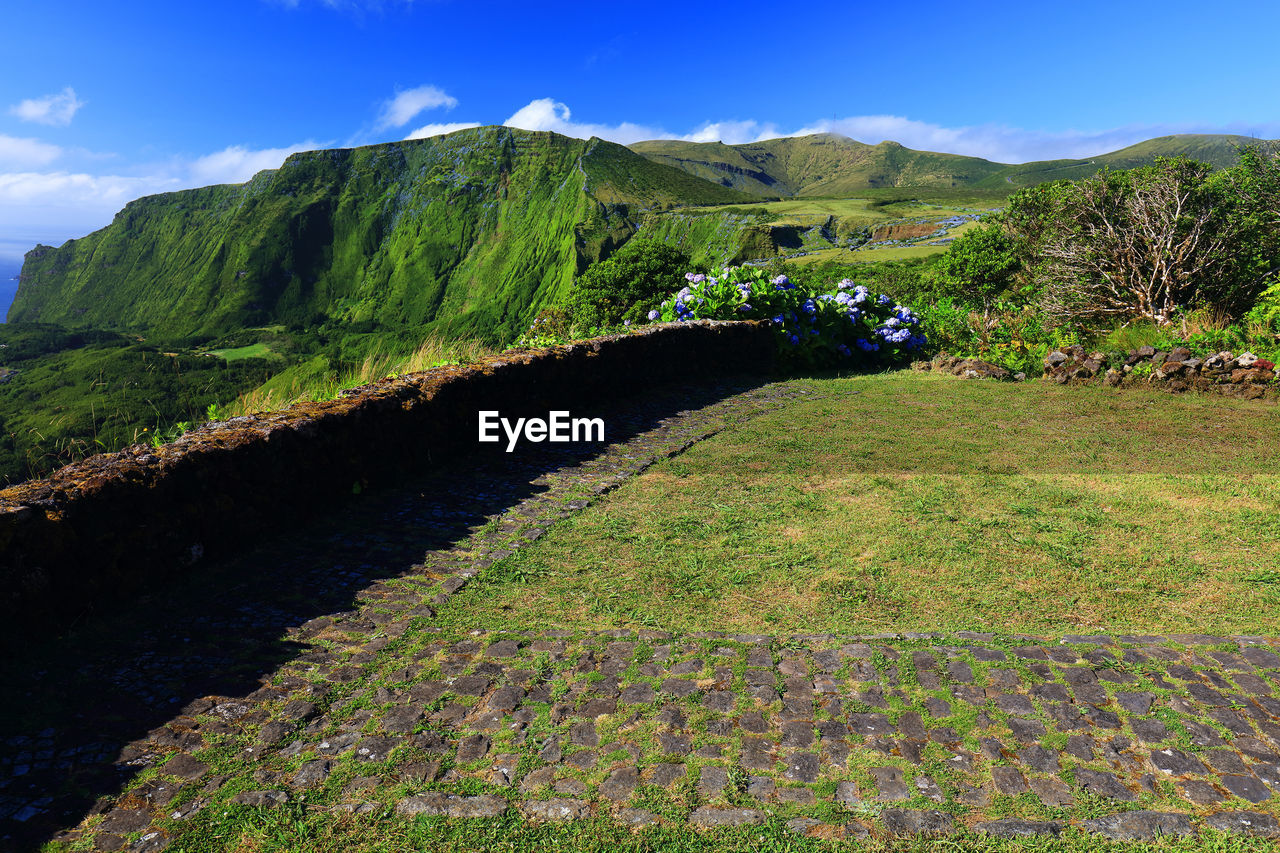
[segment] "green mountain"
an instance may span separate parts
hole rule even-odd
[[[294,154],[278,170],[262,172],[245,184],[216,186],[147,197],[128,204],[108,227],[58,248],[41,246],[28,253],[9,320],[158,333],[172,337],[215,336],[246,327],[269,325],[314,326],[327,321],[428,329],[509,341],[527,326],[539,308],[562,294],[580,270],[632,236],[643,213],[689,204],[704,205],[749,200],[749,196],[645,158],[618,144],[501,127],[483,127],[421,140]]]
[[[999,171],[1003,166],[976,157],[914,151],[891,141],[871,146],[840,135],[826,133],[737,145],[660,140],[635,143],[629,147],[656,162],[674,166],[721,185],[768,196],[844,196],[867,188],[906,186],[937,187],[970,186]]]
[[[661,140],[638,142],[629,147],[657,163],[672,166],[721,185],[765,196],[842,197],[872,188],[899,187],[947,188],[1016,188],[1059,179],[1079,179],[1107,167],[1122,169],[1151,164],[1157,156],[1187,156],[1224,167],[1235,163],[1237,149],[1258,140],[1230,135],[1180,135],[1160,137],[1111,153],[1087,159],[1042,161],[1018,165],[1000,164],[980,158],[911,150],[891,141],[871,146],[836,134],[819,134],[738,145]]]
[[[1117,151],[1082,160],[1060,160],[1035,162],[1009,167],[988,177],[979,186],[997,188],[1001,186],[1025,187],[1053,180],[1077,180],[1094,174],[1104,167],[1115,169],[1129,169],[1152,164],[1157,157],[1171,157],[1184,156],[1209,163],[1218,168],[1230,167],[1237,161],[1239,149],[1251,144],[1257,144],[1260,140],[1234,135],[1186,134],[1153,138]]]

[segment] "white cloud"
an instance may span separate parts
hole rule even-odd
[[[316,150],[325,147],[325,143],[309,140],[280,148],[252,149],[241,146],[231,146],[218,152],[200,157],[193,161],[187,169],[194,186],[224,183],[240,183],[248,180],[259,171],[279,168],[287,157],[295,152]]]
[[[693,142],[710,142],[719,141],[729,144],[740,144],[759,141],[764,139],[777,138],[782,135],[774,123],[760,123],[753,120],[737,121],[708,122],[692,133],[677,138]]]
[[[0,168],[21,169],[45,166],[63,154],[61,147],[30,138],[18,138],[0,134]]]
[[[394,127],[402,127],[424,111],[441,107],[448,109],[455,107],[458,101],[437,87],[428,84],[417,88],[399,92],[392,98],[383,103],[375,128],[381,130]]]
[[[449,133],[470,128],[479,127],[480,123],[470,122],[457,122],[453,123],[444,123],[428,124],[418,128],[410,133],[405,139],[420,139]]]
[[[73,88],[67,86],[62,92],[32,99],[27,99],[10,107],[9,112],[24,121],[33,122],[47,125],[66,126],[70,124],[75,114],[86,103],[78,99]]]
[[[48,225],[61,232],[66,221],[83,223],[91,229],[108,223],[117,211],[130,201],[141,196],[180,188],[184,183],[177,178],[158,175],[141,177],[60,172],[13,172],[0,174],[0,227],[10,228]]]
[[[594,136],[623,144],[657,138],[670,138],[670,134],[658,129],[628,122],[617,125],[609,125],[572,122],[569,106],[550,97],[532,101],[507,119],[504,125],[534,131],[550,131],[577,138],[588,138]]]
[[[0,225],[11,238],[17,229],[33,235],[32,242],[62,242],[70,234],[82,235],[109,224],[116,213],[129,202],[143,196],[214,184],[243,182],[261,170],[279,167],[287,156],[295,152],[323,148],[327,143],[308,140],[297,144],[279,148],[253,149],[243,146],[233,146],[195,159],[171,161],[141,169],[135,175],[95,174],[67,171],[40,171],[10,167],[10,171],[0,173]],[[6,138],[0,136],[0,152]]]

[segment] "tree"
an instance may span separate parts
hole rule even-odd
[[[575,283],[566,306],[573,326],[579,330],[641,319],[664,298],[684,284],[684,273],[691,271],[690,257],[677,248],[651,240],[641,238],[631,240],[610,257],[589,267]]]
[[[1259,204],[1247,202],[1232,191],[1232,181],[1265,182],[1265,168],[1251,179],[1246,171],[1212,177],[1212,166],[1184,158],[1158,158],[1154,165],[1125,171],[1106,170],[1078,182],[1054,182],[1018,192],[1012,197],[1005,217],[1029,283],[1040,291],[1048,314],[1098,332],[1132,319],[1146,319],[1161,325],[1170,323],[1175,309],[1205,302],[1236,316],[1247,309],[1271,275],[1263,256],[1276,228],[1266,223]]]
[[[989,222],[965,233],[954,241],[937,263],[936,270],[937,291],[940,295],[967,300],[978,299],[987,311],[1000,298],[1008,293],[1019,265],[1012,241],[999,222]]]

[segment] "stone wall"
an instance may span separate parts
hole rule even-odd
[[[769,372],[773,366],[773,336],[765,323],[704,321],[654,326],[628,334],[544,349],[508,352],[468,366],[448,367],[375,383],[328,402],[298,404],[280,412],[242,417],[201,427],[158,449],[141,445],[79,461],[47,477],[0,491],[0,631],[36,624],[53,624],[101,596],[131,591],[257,536],[302,520],[360,487],[386,482],[439,461],[493,447],[477,442],[478,410],[499,410],[504,417],[543,416],[550,410],[571,410],[673,381],[692,382],[731,373]]]
[[[1045,378],[1060,384],[1105,384],[1113,387],[1142,386],[1178,393],[1193,390],[1246,399],[1277,399],[1276,365],[1246,352],[1238,356],[1230,352],[1221,352],[1205,357],[1196,357],[1187,347],[1177,347],[1165,352],[1148,345],[1123,355],[1086,351],[1083,347],[1075,346],[1049,353],[1044,360]]]

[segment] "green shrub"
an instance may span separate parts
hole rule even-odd
[[[633,239],[612,256],[589,267],[575,283],[564,307],[569,325],[579,333],[629,321],[640,321],[669,291],[671,283],[690,268],[690,257],[675,247],[646,239]]]

